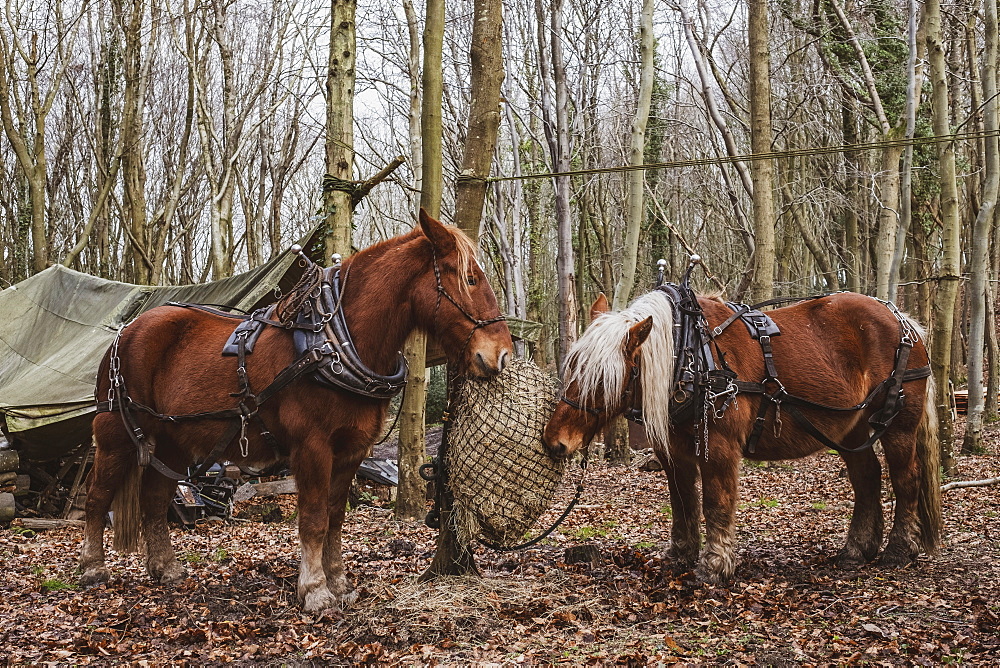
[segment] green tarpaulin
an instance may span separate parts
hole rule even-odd
[[[195,285],[157,287],[133,285],[101,279],[56,265],[0,293],[0,417],[23,457],[42,460],[58,457],[88,439],[94,408],[94,390],[98,365],[119,328],[141,313],[170,301],[192,302],[231,306],[248,311],[274,300],[273,288],[290,289],[301,273],[295,257],[287,251],[255,270],[220,281]]]

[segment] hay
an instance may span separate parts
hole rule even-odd
[[[552,460],[545,452],[540,438],[558,397],[558,382],[529,361],[516,359],[495,379],[483,382],[467,381],[462,385],[452,406],[453,421],[448,433],[446,464],[449,485],[455,500],[453,515],[456,532],[460,540],[482,539],[499,546],[510,547],[523,541],[526,533],[549,506],[563,475],[565,463]]]

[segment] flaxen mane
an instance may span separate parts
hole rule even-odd
[[[629,329],[652,315],[653,325],[651,333],[640,349],[640,359],[643,414],[647,431],[650,438],[666,446],[668,442],[669,424],[668,406],[671,383],[662,379],[673,379],[674,367],[673,315],[669,300],[658,290],[637,298],[628,308],[618,312],[608,312],[598,316],[571,349],[566,362],[566,385],[577,382],[582,406],[594,406],[599,391],[603,393],[605,409],[613,413],[619,411],[626,380],[626,361],[624,357],[624,347]]]

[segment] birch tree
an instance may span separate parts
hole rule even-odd
[[[947,415],[950,410],[949,380],[951,375],[954,317],[960,279],[961,228],[958,213],[958,200],[955,147],[953,142],[942,142],[938,146],[942,230],[941,234],[942,252],[938,287],[934,302],[934,322],[931,340],[931,364],[937,383],[937,410],[939,415]],[[932,87],[932,109],[934,133],[942,137],[950,132],[947,72],[942,34],[940,0],[926,0],[925,7],[930,80]],[[952,450],[953,426],[951,419],[942,419],[940,423],[940,441],[942,449],[942,464],[947,472],[954,472],[956,465]]]

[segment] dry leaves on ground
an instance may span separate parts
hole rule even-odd
[[[315,660],[333,664],[544,663],[645,665],[650,663],[795,665],[993,663],[1000,654],[1000,497],[997,486],[945,492],[946,539],[940,553],[901,571],[839,570],[830,562],[844,537],[851,511],[849,486],[837,456],[822,456],[770,466],[744,466],[738,522],[740,568],[731,587],[701,586],[689,575],[671,576],[662,552],[669,535],[670,511],[664,475],[596,465],[588,471],[584,499],[563,526],[538,548],[514,553],[477,552],[484,579],[449,578],[423,585],[415,582],[433,555],[435,533],[420,524],[396,522],[387,508],[363,507],[348,513],[344,554],[361,597],[342,617],[304,615],[296,606],[297,541],[294,522],[265,523],[238,521],[206,523],[191,531],[173,530],[174,545],[191,576],[175,589],[152,584],[137,557],[110,554],[111,584],[86,590],[76,588],[75,560],[82,534],[75,528],[32,535],[0,530],[0,660],[11,663],[175,663],[183,665]],[[959,458],[964,479],[1000,476],[1000,458],[994,455]],[[584,542],[598,545],[605,561],[597,568],[563,563],[564,548]],[[554,517],[573,492],[572,471],[553,509],[543,519]],[[292,496],[280,501],[286,518],[294,511]]]

